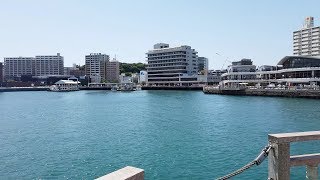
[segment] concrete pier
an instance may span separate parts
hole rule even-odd
[[[49,89],[49,87],[45,86],[43,87],[0,87],[0,92],[9,92],[24,91],[48,91]]]
[[[222,89],[210,87],[204,87],[203,90],[204,93],[209,94],[231,95],[254,96],[262,96],[279,97],[283,97],[302,98],[309,98],[320,99],[320,92],[319,90],[301,89]]]
[[[142,169],[137,168],[129,166],[127,166],[123,168],[106,175],[98,178],[95,180],[144,180],[144,170]]]

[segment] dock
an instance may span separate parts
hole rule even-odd
[[[230,88],[220,88],[207,86],[203,88],[203,92],[206,94],[210,94],[229,95],[250,96],[261,96],[278,97],[282,97],[301,98],[307,98],[320,99],[320,90],[304,89],[250,89]]]
[[[45,86],[41,86],[39,87],[0,87],[0,92],[10,92],[25,91],[48,91],[49,89],[49,87]]]
[[[141,89],[144,90],[177,90],[198,91],[202,90],[204,88],[201,86],[142,86]]]

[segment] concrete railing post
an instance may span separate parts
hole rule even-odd
[[[272,147],[273,147],[269,153],[268,159],[269,169],[268,167],[268,172],[269,178],[272,178],[272,180],[289,180],[290,178],[290,144],[288,143],[280,143],[282,144],[271,143]]]
[[[306,168],[306,179],[309,180],[318,180],[318,165],[307,165]]]
[[[100,177],[95,180],[144,180],[144,170],[142,169],[137,168],[129,166],[123,168],[113,172],[101,177]]]
[[[312,131],[308,132],[299,132],[289,133],[273,134],[269,134],[268,140],[272,147],[269,153],[269,158],[268,156],[269,161],[268,172],[269,179],[276,180],[290,180],[290,167],[295,166],[306,166],[306,179],[311,180],[318,180],[318,164],[320,164],[320,153],[312,154],[307,154],[290,156],[290,142],[297,142],[315,140],[320,140],[320,131]]]

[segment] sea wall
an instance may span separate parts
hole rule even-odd
[[[204,89],[203,87],[203,92],[207,94],[211,94],[230,95],[237,95],[256,96],[262,96],[281,97],[304,98],[311,98],[320,99],[320,92],[319,90],[301,89],[249,89],[237,90],[225,89],[211,88],[205,87]]]
[[[78,89],[83,90],[111,90],[111,87],[105,87],[107,86],[101,87],[92,87],[82,86]]]
[[[0,87],[0,92],[9,92],[24,91],[47,91],[50,89],[47,87]]]
[[[200,87],[186,86],[144,86],[140,88],[143,90],[202,90],[203,88],[204,87]]]

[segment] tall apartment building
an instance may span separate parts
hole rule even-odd
[[[5,79],[12,79],[15,77],[21,77],[21,75],[34,75],[35,73],[35,58],[31,57],[8,57],[4,58],[4,75]]]
[[[208,72],[208,58],[204,57],[198,57],[198,70],[200,71],[202,71],[205,70],[203,71]]]
[[[91,81],[91,82],[100,83],[100,81],[102,81],[106,80],[106,63],[109,62],[109,55],[98,53],[91,53],[90,55],[86,55],[85,58],[85,67],[86,75],[90,77]]]
[[[0,62],[0,83],[4,82],[3,81],[3,63]]]
[[[293,31],[293,54],[295,55],[310,56],[320,56],[320,27],[314,27],[314,18],[312,17],[307,17],[304,24],[303,28],[297,31]]]
[[[154,49],[147,52],[148,66],[147,64],[148,82],[149,85],[184,85],[182,84],[188,85],[192,83],[197,81],[198,65],[197,59],[198,61],[197,51],[189,46],[184,45],[184,46],[170,48],[168,44],[163,43],[159,43],[154,45]]]
[[[35,59],[35,74],[36,76],[53,75],[64,75],[64,60],[63,56],[60,56],[60,53],[57,53],[57,55],[46,55],[36,56]]]
[[[118,61],[114,60],[113,61],[107,62],[106,65],[106,81],[109,82],[119,82],[120,68],[120,63]]]

